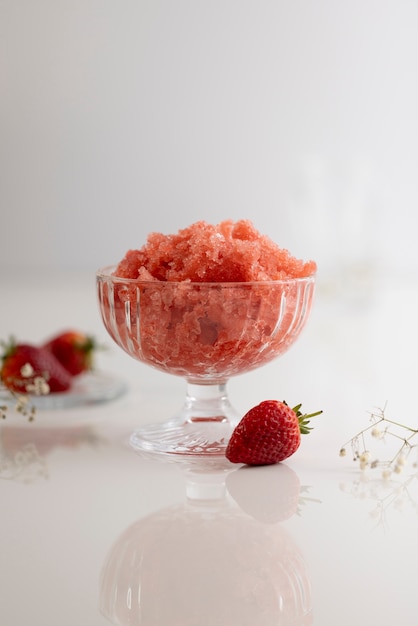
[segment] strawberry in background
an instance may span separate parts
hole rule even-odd
[[[17,393],[32,393],[39,395],[51,392],[61,392],[70,390],[72,378],[70,374],[52,354],[44,348],[25,343],[17,343],[12,339],[8,345],[3,344],[4,350],[1,360],[0,379],[7,388]]]
[[[90,336],[80,331],[72,330],[67,330],[52,337],[42,346],[53,355],[72,376],[77,376],[92,369],[93,365],[93,357],[96,346],[94,339]]]

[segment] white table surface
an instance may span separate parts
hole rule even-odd
[[[350,457],[339,458],[339,447],[369,423],[369,412],[385,407],[386,415],[417,428],[416,392],[418,333],[416,319],[418,296],[417,277],[402,281],[395,276],[384,289],[380,280],[366,299],[362,294],[319,288],[310,322],[295,346],[283,357],[259,370],[231,380],[228,386],[231,400],[242,413],[264,399],[285,399],[290,403],[302,402],[305,409],[325,411],[296,454],[283,464],[265,468],[234,468],[230,473],[192,475],[181,466],[140,458],[127,443],[129,435],[139,424],[162,421],[180,407],[185,389],[184,382],[134,362],[110,341],[102,326],[96,303],[94,275],[19,275],[0,278],[0,337],[39,342],[61,328],[74,327],[92,333],[109,348],[98,353],[97,370],[125,380],[129,391],[113,402],[57,411],[40,411],[31,425],[12,413],[0,425],[0,623],[5,626],[99,626],[110,623],[151,626],[268,626],[310,624],[317,626],[390,625],[416,626],[417,620],[418,504],[417,471],[410,462],[401,473],[383,481],[380,469],[361,471]],[[376,442],[382,455],[386,444]],[[209,492],[211,500],[200,499]]]

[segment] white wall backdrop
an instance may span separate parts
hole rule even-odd
[[[248,218],[261,230],[299,256],[316,258],[325,271],[336,265],[373,263],[382,268],[418,268],[417,232],[418,170],[418,2],[412,0],[96,0],[0,0],[0,198],[1,222],[0,269],[91,269],[120,260],[126,249],[142,245],[149,231],[173,232],[194,221]]]

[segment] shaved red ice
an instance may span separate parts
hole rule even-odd
[[[138,250],[130,250],[116,268],[115,276],[144,280],[206,282],[243,282],[304,277],[311,275],[316,272],[316,265],[313,261],[305,262],[292,256],[286,249],[282,249],[268,237],[259,233],[250,221],[246,220],[235,222],[228,220],[214,226],[203,221],[197,222],[173,235],[154,233],[150,234],[145,245]]]

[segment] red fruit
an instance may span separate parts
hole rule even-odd
[[[226,456],[232,463],[243,463],[249,465],[268,465],[280,462],[294,454],[300,445],[301,433],[306,434],[312,429],[308,426],[309,418],[321,413],[321,411],[307,415],[300,412],[301,404],[292,409],[286,403],[273,400],[267,400],[252,408],[242,419],[234,430],[226,450]]]
[[[0,377],[4,385],[11,390],[20,393],[37,393],[60,392],[67,391],[71,385],[71,377],[65,369],[50,352],[41,347],[34,346],[29,344],[19,344],[11,343],[5,350],[3,355],[0,373]],[[48,387],[44,384],[43,389],[36,386],[40,378],[43,378]]]
[[[92,369],[93,356],[93,352],[96,346],[93,339],[82,332],[70,330],[61,333],[51,338],[44,346],[63,366],[73,377]]]

